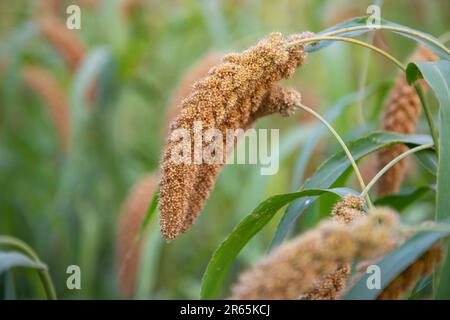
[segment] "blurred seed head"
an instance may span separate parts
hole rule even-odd
[[[322,279],[323,276],[339,270],[340,274],[332,274],[327,280],[332,283],[335,281],[339,283],[348,273],[347,267],[356,259],[380,256],[390,251],[399,242],[398,229],[398,215],[391,210],[382,208],[370,211],[367,216],[361,217],[350,223],[345,225],[333,219],[328,219],[322,222],[315,228],[291,240],[284,243],[260,262],[257,266],[241,275],[238,282],[233,288],[231,299],[293,299],[304,298],[303,294],[317,286],[316,279]],[[314,293],[323,294],[319,291]]]
[[[156,190],[159,177],[155,174],[149,174],[137,182],[130,191],[123,205],[120,217],[119,218],[117,228],[118,235],[116,244],[119,276],[118,280],[120,292],[123,298],[132,298],[136,283],[140,258],[145,235],[137,242],[137,238],[146,213],[149,207],[153,195]]]
[[[408,85],[404,74],[402,72],[398,77],[394,86],[391,90],[387,101],[384,106],[384,112],[382,120],[382,129],[388,131],[396,132],[404,134],[412,134],[415,130],[420,112],[420,100],[413,87]],[[402,159],[386,172],[380,179],[378,183],[378,196],[394,193],[399,190],[407,169],[408,159]],[[409,149],[403,144],[398,144],[382,150],[378,153],[378,168],[381,169],[393,159]],[[433,61],[438,58],[427,48],[423,47],[419,47],[410,58],[411,61]]]
[[[73,72],[75,72],[85,56],[85,49],[81,40],[74,31],[68,29],[63,21],[54,16],[47,15],[38,18],[37,22],[39,30],[41,33],[47,40],[59,53],[64,60],[68,68]]]
[[[224,57],[223,62],[210,70],[205,78],[195,83],[192,92],[182,101],[179,115],[170,127],[171,132],[181,128],[190,130],[193,151],[193,123],[201,120],[204,130],[211,128],[219,129],[225,138],[227,129],[249,128],[259,117],[276,112],[287,115],[291,113],[292,101],[299,97],[290,90],[273,89],[275,83],[282,79],[289,78],[298,66],[302,65],[306,57],[303,43],[288,48],[287,43],[300,39],[311,36],[311,32],[292,36],[286,39],[279,33],[273,33],[257,45],[239,54],[230,54]],[[210,191],[213,187],[215,178],[221,165],[193,164],[176,164],[171,161],[172,152],[177,142],[169,140],[166,146],[162,160],[162,171],[160,201],[159,205],[161,230],[162,235],[167,239],[172,239],[189,227],[201,209]],[[272,104],[276,100],[277,106]],[[284,101],[281,105],[280,98]]]

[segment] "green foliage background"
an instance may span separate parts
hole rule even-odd
[[[88,48],[92,66],[99,66],[100,95],[91,113],[79,104],[80,116],[73,120],[75,136],[70,156],[61,153],[52,123],[41,101],[21,83],[20,72],[26,65],[36,64],[50,70],[63,85],[73,106],[83,100],[78,89],[87,80],[79,75],[71,76],[59,55],[38,33],[33,21],[38,1],[4,1],[0,2],[0,60],[8,61],[7,69],[0,71],[0,233],[20,238],[32,246],[48,266],[60,298],[118,298],[116,251],[116,226],[122,203],[132,185],[143,176],[158,169],[166,122],[165,111],[169,100],[180,79],[193,63],[209,51],[227,52],[244,49],[274,30],[289,34],[307,30],[318,31],[351,17],[365,14],[370,1],[281,0],[277,1],[235,0],[223,1],[165,0],[147,0],[127,18],[121,16],[116,1],[104,1],[97,10],[82,7],[82,28],[78,33]],[[201,277],[216,247],[257,204],[272,195],[292,191],[301,181],[293,181],[296,160],[317,123],[304,121],[305,115],[300,113],[287,120],[275,116],[260,122],[259,127],[280,128],[282,146],[286,148],[278,175],[261,178],[258,167],[231,165],[224,168],[206,207],[191,230],[171,243],[165,243],[159,238],[157,221],[153,220],[141,261],[136,298],[194,299],[199,297]],[[367,67],[366,85],[377,89],[362,102],[363,117],[359,116],[358,101],[343,110],[334,122],[336,130],[348,140],[378,127],[382,102],[390,85],[398,73],[393,65],[361,48],[339,43],[310,56],[307,63],[288,83],[304,94],[304,102],[324,115],[341,98],[360,89],[363,70]],[[445,0],[400,0],[383,2],[382,17],[434,35],[438,37],[450,29],[450,3]],[[31,270],[15,269],[0,275],[0,298],[44,298],[37,277]],[[267,251],[279,219],[278,215],[243,250],[225,280],[223,296],[240,271],[252,265]],[[415,42],[392,34],[382,33],[375,38],[376,44],[403,60],[415,49]],[[337,197],[330,195],[321,198],[298,223],[297,230],[309,228],[328,213]],[[402,210],[405,220],[414,222],[433,217],[432,196],[427,195],[415,205]],[[323,134],[308,165],[309,172],[340,148],[332,138]],[[82,272],[82,290],[66,290],[66,267],[72,264],[80,265]],[[431,174],[412,168],[404,188],[429,185]],[[426,122],[422,118],[417,132],[426,132]],[[367,160],[359,163],[369,170],[375,164]],[[428,94],[432,106],[437,110],[437,102],[432,94]],[[61,1],[70,5],[78,1]],[[354,184],[351,176],[347,186]]]

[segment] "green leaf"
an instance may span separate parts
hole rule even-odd
[[[431,191],[435,191],[435,187],[429,186],[423,186],[416,189],[408,191],[404,191],[398,194],[388,195],[378,199],[374,203],[374,205],[379,206],[385,206],[390,207],[400,212],[410,205],[415,203],[419,199]]]
[[[450,59],[450,55],[443,44],[435,37],[426,33],[395,23],[381,19],[380,25],[389,27],[400,28],[409,31],[414,34],[407,33],[401,30],[387,30],[409,38],[419,42],[430,48],[435,54],[444,59]],[[368,22],[368,17],[364,16],[351,19],[348,20],[326,29],[318,33],[319,36],[339,29],[363,26],[366,26]],[[378,29],[375,28],[368,28],[360,30],[347,31],[337,34],[342,37],[355,37]],[[306,51],[311,52],[319,50],[331,44],[336,41],[330,40],[326,40],[318,43],[313,46],[311,45],[306,48]]]
[[[11,251],[6,252],[4,251],[0,251],[0,273],[1,273],[12,268],[19,267],[25,267],[40,270],[46,270],[47,268],[45,264],[35,262],[25,255],[19,252]]]
[[[432,89],[439,100],[440,108],[440,122],[439,157],[437,173],[436,217],[438,221],[445,219],[450,217],[450,196],[450,170],[447,169],[450,162],[450,61],[440,60],[433,62],[422,62],[410,63],[407,68],[407,79],[411,83],[422,77],[423,77]],[[450,298],[450,274],[448,271],[450,267],[450,260],[449,253],[441,269],[448,272],[441,272],[436,295],[438,299],[446,299]]]
[[[70,108],[72,123],[73,127],[77,130],[81,130],[81,127],[87,115],[87,110],[85,107],[85,100],[88,94],[88,91],[95,82],[102,69],[106,66],[111,57],[111,51],[106,47],[101,47],[93,50],[83,61],[75,76],[70,96]]]
[[[433,142],[429,136],[425,135],[404,135],[386,132],[374,132],[347,144],[355,160],[360,159],[369,154],[398,143],[403,143],[411,146],[415,146]],[[344,152],[340,151],[331,157],[322,164],[311,178],[303,185],[302,189],[323,188],[331,188],[335,182],[340,177],[350,168],[350,163]],[[288,207],[278,226],[277,230],[271,245],[272,249],[279,244],[287,235],[297,219],[316,198],[314,197],[308,197],[292,202]]]
[[[261,203],[251,214],[244,218],[225,240],[221,243],[213,255],[203,276],[201,291],[201,299],[214,299],[217,295],[226,273],[234,261],[241,250],[252,237],[256,234],[269,222],[279,209],[288,203],[294,200],[302,197],[319,196],[326,193],[330,193],[342,196],[350,193],[355,194],[354,190],[346,188],[338,188],[334,189],[312,189],[299,192],[277,195],[271,197]]]
[[[315,147],[320,139],[327,131],[327,130],[320,122],[309,137],[308,141],[302,149],[296,162],[296,166],[294,172],[294,180],[292,183],[294,190],[298,190],[302,183],[304,172]],[[330,110],[324,118],[330,123],[331,123],[349,106],[360,99],[368,97],[377,91],[378,87],[372,87],[372,86],[365,89],[362,93],[358,91],[350,94],[340,99],[332,106],[328,109]]]
[[[375,264],[380,268],[381,285],[379,289],[369,289],[367,286],[367,280],[373,273],[365,273],[349,290],[345,295],[344,300],[371,300],[376,298],[389,284],[394,278],[407,268],[435,243],[440,239],[448,235],[448,232],[420,232],[409,239],[403,244],[387,255],[380,261]]]

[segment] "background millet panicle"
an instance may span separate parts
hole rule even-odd
[[[43,68],[39,67],[28,66],[23,69],[22,74],[22,78],[24,82],[35,94],[41,98],[48,112],[51,117],[57,132],[61,148],[64,152],[68,149],[70,134],[70,113],[69,106],[65,92],[53,75]]]
[[[135,287],[142,247],[145,237],[145,232],[140,240],[136,241],[138,235],[146,213],[151,201],[152,195],[156,190],[159,176],[156,174],[149,174],[138,181],[133,187],[129,193],[124,203],[121,214],[119,218],[117,231],[118,235],[116,245],[117,249],[118,271],[118,279],[120,292],[123,298],[132,298]]]
[[[195,121],[201,121],[204,130],[211,128],[219,129],[226,138],[226,129],[248,128],[258,117],[275,112],[290,114],[281,108],[275,108],[270,104],[262,102],[266,99],[280,101],[273,96],[292,99],[295,94],[277,91],[272,86],[279,80],[290,77],[298,66],[302,65],[306,56],[303,43],[288,48],[287,44],[291,41],[310,36],[311,32],[292,36],[286,39],[278,33],[274,33],[257,45],[245,51],[241,54],[229,54],[224,58],[222,63],[211,70],[205,78],[195,84],[191,93],[187,98],[183,100],[181,113],[171,126],[171,131],[182,128],[191,131],[191,141],[194,141],[193,125]],[[195,164],[175,164],[171,161],[172,153],[178,142],[169,140],[162,159],[162,172],[160,202],[160,218],[162,235],[167,239],[172,239],[189,227],[201,209],[212,187],[221,165]],[[291,107],[289,103],[283,103],[279,106]],[[191,143],[191,155],[195,148]],[[274,96],[270,95],[270,90],[274,90]]]
[[[313,288],[301,295],[298,299],[309,300],[334,300],[339,298],[340,294],[345,288],[346,283],[351,271],[351,264],[347,263],[338,266],[335,271],[320,277],[321,278],[315,280]],[[344,225],[348,224],[361,217],[365,216],[364,208],[365,202],[361,197],[353,195],[347,195],[335,205],[332,211],[332,215],[334,220]]]
[[[403,73],[397,77],[396,83],[389,93],[389,97],[384,106],[385,109],[382,121],[382,130],[391,131],[406,134],[412,134],[415,130],[420,112],[420,100],[414,88],[408,85],[404,74]],[[381,178],[378,183],[378,196],[394,193],[399,190],[407,169],[408,159],[402,159],[386,172]],[[382,150],[378,153],[378,168],[381,169],[393,159],[409,149],[403,144],[398,144]],[[424,47],[419,47],[411,57],[410,61],[432,61],[438,58],[428,49]]]

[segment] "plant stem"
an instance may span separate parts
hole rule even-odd
[[[423,34],[410,29],[399,27],[394,26],[380,25],[376,27],[366,25],[362,26],[358,26],[345,28],[331,31],[324,34],[325,35],[334,35],[360,30],[365,30],[369,29],[380,30],[382,29],[392,31],[403,33],[415,36],[431,43],[443,50],[450,55],[450,50],[443,45],[437,41]]]
[[[353,168],[361,188],[363,191],[366,187],[363,179],[359,169],[351,153],[343,140],[340,136],[335,130],[325,119],[312,109],[298,102],[297,106],[315,117],[324,124],[335,137],[343,149]],[[372,208],[373,206],[371,201],[369,195],[366,194],[365,196],[368,207]]]
[[[439,159],[439,142],[437,132],[434,123],[433,117],[425,98],[420,83],[415,83],[414,87],[419,98],[421,102],[427,121],[435,147],[438,157]]]
[[[15,247],[30,257],[34,261],[37,263],[43,264],[39,257],[31,247],[24,242],[18,239],[12,237],[6,236],[0,236],[0,245],[7,245]],[[46,295],[49,300],[56,300],[57,298],[53,283],[47,269],[43,270],[38,270],[38,274]]]
[[[380,177],[396,164],[398,162],[404,158],[416,152],[426,149],[432,148],[435,145],[431,144],[424,144],[408,150],[405,152],[396,157],[392,160],[377,173],[367,185],[361,193],[362,197],[367,195],[370,190],[380,178]]]
[[[297,40],[292,42],[288,44],[288,48],[289,47],[299,44],[304,43],[316,42],[326,40],[342,41],[354,44],[368,48],[374,51],[383,56],[395,64],[405,73],[406,68],[401,62],[391,55],[385,51],[377,47],[362,41],[350,38],[345,37],[333,36],[316,36],[318,37],[313,37]]]

